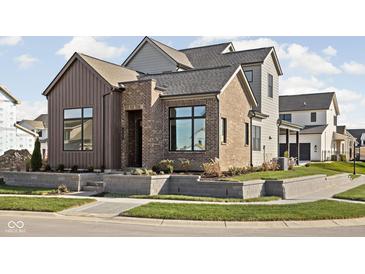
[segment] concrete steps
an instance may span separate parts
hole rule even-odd
[[[104,182],[100,181],[95,181],[97,182],[87,182],[86,185],[82,186],[82,191],[89,192],[95,192],[96,194],[104,192],[104,188],[105,186]]]

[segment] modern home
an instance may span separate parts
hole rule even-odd
[[[33,120],[22,120],[16,123],[19,125],[37,134],[40,140],[42,157],[43,159],[47,159],[48,157],[48,115],[46,114],[42,114]]]
[[[355,139],[356,137],[357,144],[356,142],[356,147],[364,147],[365,145],[365,129],[348,129],[348,131]]]
[[[304,161],[318,161],[337,160],[342,153],[350,160],[353,156],[353,145],[355,138],[346,130],[345,126],[338,126],[337,123],[338,116],[340,112],[335,92],[329,92],[325,93],[317,93],[280,96],[279,100],[280,120],[289,122],[303,127],[299,133],[300,138],[299,149],[299,160]],[[282,157],[284,151],[288,151],[290,155],[296,157],[298,154],[298,146],[296,142],[296,136],[289,133],[289,148],[287,144],[288,139],[285,131],[280,131],[280,144],[279,153]]]
[[[16,106],[21,103],[17,98],[16,99],[4,85],[0,85],[0,155],[4,154],[7,150],[14,149],[27,149],[31,153],[33,152],[35,139],[38,135],[32,132],[21,126],[16,124]]]
[[[49,163],[53,166],[60,164],[68,166],[77,165],[81,167],[98,167],[103,166],[109,169],[118,169],[128,167],[151,167],[163,159],[191,159],[192,169],[201,169],[201,164],[215,158],[219,158],[222,169],[226,169],[230,166],[258,165],[277,156],[279,127],[291,127],[290,123],[278,125],[278,90],[279,76],[283,74],[273,47],[242,51],[235,51],[232,43],[228,43],[180,50],[174,49],[146,36],[121,66],[79,53],[73,55],[43,93],[48,98],[49,128]]]

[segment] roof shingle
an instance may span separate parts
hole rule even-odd
[[[316,110],[329,109],[335,94],[334,92],[328,92],[324,93],[305,94],[293,95],[285,95],[279,97],[279,112],[295,111]]]

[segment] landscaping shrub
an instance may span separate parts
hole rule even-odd
[[[57,168],[57,171],[62,172],[64,172],[65,166],[63,164],[59,164]]]
[[[31,165],[32,171],[39,171],[42,166],[42,157],[41,155],[40,142],[38,137],[35,142],[35,144],[33,152],[31,158]]]
[[[66,185],[62,184],[58,186],[57,191],[58,194],[68,193],[69,191]]]
[[[29,172],[31,168],[31,162],[32,161],[28,160],[25,162],[26,171]]]
[[[104,173],[105,171],[105,166],[103,165],[101,165],[100,169],[101,173]]]
[[[340,161],[343,161],[344,162],[348,160],[345,158],[347,158],[345,154],[340,154],[339,157],[340,157]]]
[[[153,166],[152,167],[152,171],[157,172],[155,173],[160,173],[161,170],[160,169],[159,165],[155,165]]]
[[[214,160],[212,159],[207,163],[203,163],[202,166],[204,171],[203,175],[206,177],[221,177],[222,173],[220,166],[219,161],[216,157]]]
[[[142,169],[138,168],[134,169],[132,169],[131,172],[132,175],[143,175],[144,173]]]
[[[77,173],[78,171],[78,165],[73,165],[71,169],[72,174],[73,173]]]
[[[225,172],[225,175],[230,176],[236,176],[245,174],[251,169],[248,167],[238,167],[233,166],[229,167],[229,168],[227,172]]]
[[[179,166],[181,169],[182,170],[185,172],[189,171],[191,167],[191,161],[187,159],[181,159],[177,160],[179,161]]]
[[[51,171],[51,166],[48,164],[46,164],[44,168],[44,171],[48,172],[46,171]]]
[[[261,171],[275,171],[279,169],[279,165],[277,161],[273,160],[272,160],[268,162],[264,162],[261,166]]]
[[[311,163],[309,162],[305,164],[305,167],[310,167],[311,165]]]
[[[158,165],[159,167],[160,172],[162,171],[167,174],[169,174],[173,173],[174,167],[174,162],[173,160],[169,160],[168,159],[160,161]]]
[[[94,167],[92,166],[90,166],[87,168],[88,172],[94,172]]]

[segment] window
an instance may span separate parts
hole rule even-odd
[[[175,107],[169,109],[170,145],[170,150],[175,151],[205,151],[205,121],[206,113],[205,106],[195,106],[193,107]]]
[[[245,123],[245,145],[249,145],[249,134],[250,136],[249,131],[249,123]]]
[[[252,149],[255,151],[260,151],[261,149],[261,127],[257,126],[252,126],[252,145],[253,145]]]
[[[221,118],[221,131],[220,129],[221,135],[221,143],[227,143],[227,119],[225,118]]]
[[[280,119],[288,122],[292,122],[292,114],[280,114],[279,117]]]
[[[42,137],[42,131],[40,131],[42,130],[38,131],[38,136],[41,137]]]
[[[272,98],[273,98],[273,76],[270,74],[268,74],[268,96]]]
[[[251,83],[253,82],[253,70],[246,70],[248,71],[244,71],[246,77],[248,82]]]
[[[316,112],[311,112],[311,122],[316,122]]]
[[[337,126],[337,116],[334,116],[334,125]]]
[[[92,131],[93,127],[92,123],[93,117],[93,108],[78,108],[76,109],[64,109],[64,150],[69,151],[87,151],[93,149]]]

